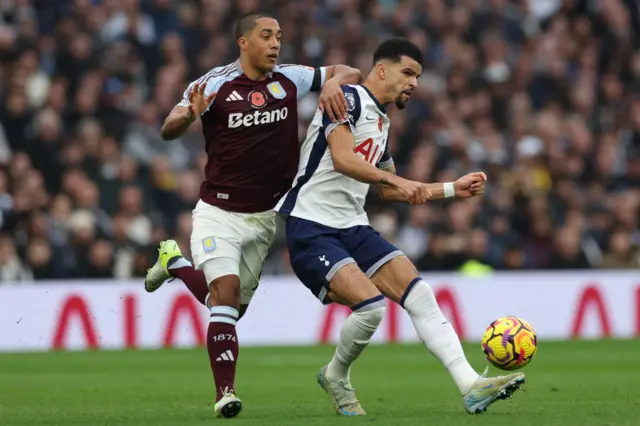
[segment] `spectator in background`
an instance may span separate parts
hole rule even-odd
[[[414,262],[426,254],[429,242],[428,226],[432,213],[429,205],[410,206],[407,223],[400,228],[396,241],[396,245],[400,249]]]
[[[23,1],[2,9],[0,16],[0,201],[0,281],[54,278],[139,277],[154,261],[158,241],[171,237],[177,239],[186,254],[190,235],[190,213],[195,203],[206,158],[198,122],[180,140],[165,142],[159,136],[159,117],[165,116],[181,96],[188,82],[214,67],[237,59],[231,29],[238,15],[257,8],[276,15],[285,30],[281,50],[282,61],[317,66],[323,63],[348,63],[367,72],[371,52],[382,39],[395,35],[407,36],[425,51],[425,68],[419,86],[406,110],[389,109],[393,123],[388,144],[400,172],[413,179],[447,181],[479,167],[488,173],[489,184],[484,198],[462,203],[455,200],[416,206],[385,204],[373,197],[368,205],[371,222],[424,271],[452,271],[472,265],[490,269],[638,268],[640,244],[640,15],[636,3],[626,0],[589,1],[533,0],[448,2],[444,0],[221,0]],[[281,231],[265,266],[265,273],[291,273]],[[300,103],[300,132],[302,138],[318,102],[312,93]]]
[[[158,113],[157,105],[151,102],[146,102],[141,109],[137,120],[131,123],[123,141],[124,149],[124,153],[141,165],[148,167],[153,163],[154,159],[160,156],[166,156],[169,160],[169,165],[172,169],[180,171],[188,167],[190,160],[189,151],[180,143],[169,143],[161,138],[160,131],[161,122]]]
[[[22,260],[18,256],[15,250],[15,247],[10,236],[4,234],[0,234],[0,281],[8,282],[29,281],[33,279],[33,275]]]
[[[555,237],[553,255],[548,267],[552,269],[581,269],[588,268],[590,265],[581,245],[580,236],[580,230],[575,228],[565,227],[559,230]]]
[[[624,231],[617,231],[612,234],[609,242],[608,251],[604,258],[601,266],[604,268],[615,269],[636,269],[640,268],[640,252],[632,247],[630,235]]]

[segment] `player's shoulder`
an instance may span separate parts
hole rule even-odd
[[[328,137],[329,133],[339,125],[348,123],[351,126],[352,130],[356,128],[357,124],[360,120],[363,108],[361,101],[362,96],[359,92],[358,85],[340,85],[341,88],[347,103],[347,111],[348,115],[346,120],[339,120],[335,122],[331,119],[326,111],[324,113],[320,113],[318,108],[318,116],[323,119],[316,124],[324,126],[326,130],[326,136]]]
[[[279,64],[274,67],[273,72],[282,73],[286,73],[291,71],[296,72],[294,71],[299,71],[314,72],[316,68],[299,64]]]
[[[359,117],[365,100],[360,92],[360,85],[340,85],[344,95],[347,102],[347,108],[350,115],[354,116],[356,122]]]
[[[350,110],[352,110],[357,107],[361,104],[361,97],[358,91],[357,85],[350,85],[346,84],[341,86],[341,88],[347,101],[348,106]]]
[[[213,68],[195,81],[200,84],[204,83],[207,84],[207,88],[211,90],[216,91],[225,83],[232,81],[243,73],[242,72],[236,60],[231,63],[226,65]]]
[[[375,106],[376,102],[371,94],[365,86],[360,84],[356,85],[349,85],[354,94],[356,94],[361,105],[364,106]]]
[[[354,90],[358,95],[359,104],[362,111],[367,111],[367,113],[371,113],[377,116],[379,115],[383,117],[383,119],[388,119],[385,106],[379,103],[379,102],[369,90],[369,89],[362,85],[353,85]]]
[[[296,64],[279,64],[281,65],[276,65],[272,71],[274,75],[279,75],[287,79],[294,81],[303,80],[307,80],[314,77],[313,76],[316,70],[316,69],[312,67]]]

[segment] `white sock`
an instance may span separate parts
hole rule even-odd
[[[191,262],[190,262],[186,259],[183,257],[178,257],[174,262],[169,265],[168,265],[167,269],[178,269],[180,268],[192,266]]]
[[[463,396],[480,375],[471,367],[466,358],[458,336],[449,321],[443,315],[437,303],[434,293],[428,284],[422,280],[418,280],[408,291],[404,298],[403,306],[410,316],[420,338],[431,353],[439,359],[448,370]]]
[[[333,358],[328,366],[326,374],[331,381],[344,380],[349,380],[351,366],[370,342],[372,336],[375,332],[383,319],[386,308],[386,303],[383,295],[369,300],[367,304],[353,311],[350,316],[346,319],[341,328],[339,343]]]

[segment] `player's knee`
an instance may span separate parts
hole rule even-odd
[[[386,310],[386,299],[381,295],[371,299],[365,304],[355,307],[351,315],[354,322],[362,328],[367,330],[374,331],[379,327],[384,317]]]
[[[240,282],[238,277],[234,275],[226,275],[213,280],[209,285],[210,291],[214,302],[213,305],[218,305],[238,307],[240,306]]]
[[[366,312],[367,318],[367,319],[371,325],[375,325],[376,329],[379,326],[384,318],[386,311],[386,306],[387,305],[378,307]]]
[[[215,258],[205,262],[202,268],[209,286],[210,296],[209,306],[232,306],[238,309],[241,301],[240,290],[239,267],[238,262],[231,258]]]

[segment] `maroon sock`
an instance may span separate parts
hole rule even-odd
[[[203,271],[197,270],[190,264],[187,266],[183,266],[176,268],[169,267],[169,271],[172,276],[183,281],[185,285],[199,302],[206,306],[205,301],[206,298],[209,293],[208,285]]]
[[[235,393],[235,389],[234,385],[236,365],[239,349],[235,325],[238,317],[238,310],[232,307],[226,306],[216,306],[211,308],[210,319],[207,336],[207,344],[209,357],[217,392],[216,402],[220,400],[225,392]]]

